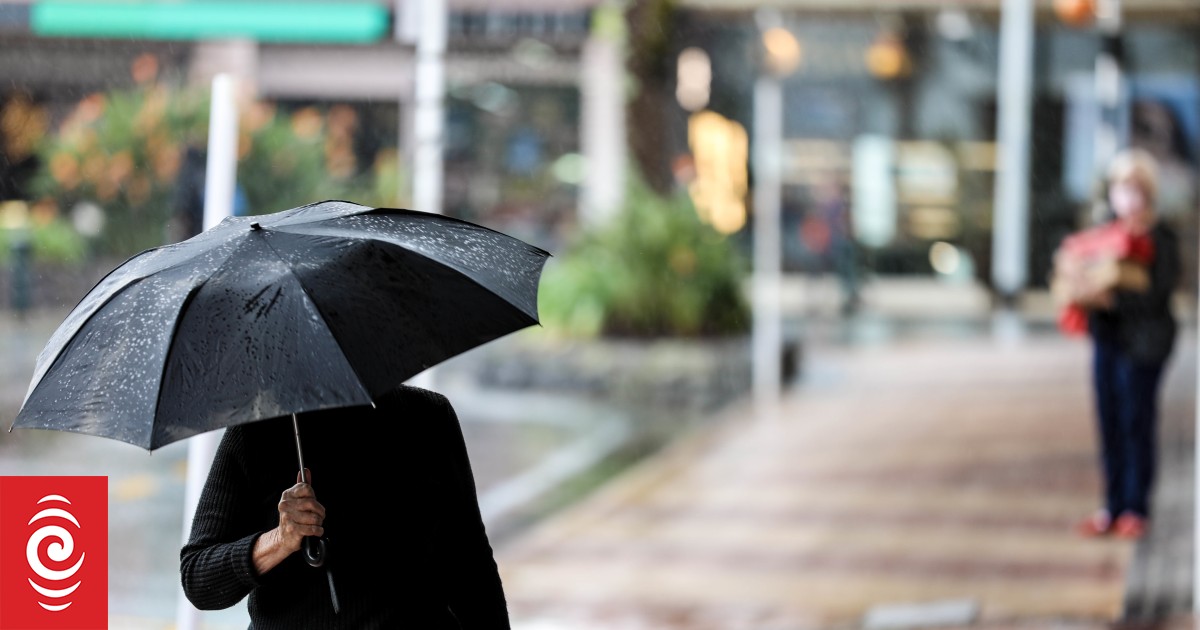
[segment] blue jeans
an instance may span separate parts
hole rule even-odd
[[[1165,362],[1141,363],[1110,343],[1097,340],[1094,345],[1093,373],[1107,508],[1114,518],[1123,512],[1130,511],[1145,517],[1149,516],[1150,500],[1157,464],[1156,452],[1157,441],[1158,392]]]

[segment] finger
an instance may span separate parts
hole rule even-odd
[[[306,482],[310,484],[312,483],[312,474],[309,468],[305,467],[302,472],[300,471],[297,472],[296,481],[297,484],[304,483]]]
[[[324,535],[324,528],[319,525],[305,525],[295,524],[285,529],[284,536],[293,541],[298,542],[305,537],[310,536],[320,537]]]
[[[315,492],[309,484],[299,483],[284,491],[282,495],[282,499],[299,499],[315,497]]]
[[[312,499],[300,499],[298,500],[288,500],[280,502],[278,508],[281,513],[291,514],[312,513],[323,519],[326,513],[324,506],[318,502]]]
[[[312,512],[290,512],[285,514],[285,518],[286,522],[298,525],[323,525],[323,516]]]
[[[278,511],[283,514],[300,514],[309,513],[324,518],[325,512],[324,507],[317,503],[304,503],[292,501],[287,501],[279,503]]]
[[[304,536],[320,537],[324,535],[324,528],[319,525],[305,525],[298,528],[298,532]]]

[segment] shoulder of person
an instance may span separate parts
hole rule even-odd
[[[1169,223],[1161,220],[1156,222],[1153,232],[1157,237],[1177,240],[1178,236],[1175,228]]]
[[[377,402],[377,406],[386,407],[399,407],[424,406],[434,409],[442,409],[450,407],[450,403],[447,397],[440,393],[427,389],[406,384],[402,384],[382,396]]]
[[[1151,233],[1152,238],[1158,248],[1167,249],[1178,249],[1178,236],[1174,227],[1164,221],[1158,221],[1155,225]]]

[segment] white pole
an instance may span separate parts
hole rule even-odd
[[[999,166],[995,182],[994,219],[993,282],[1000,296],[1007,301],[1015,300],[1027,284],[1029,210],[1028,206],[1030,135],[1031,124],[1034,0],[1003,0],[1001,21],[998,99],[999,107],[998,118]]]
[[[781,231],[780,227],[782,126],[783,118],[782,88],[779,78],[766,74],[756,81],[754,92],[754,143],[753,160],[755,173],[753,247],[753,394],[761,418],[774,418],[782,388],[781,379],[782,327],[781,318]]]
[[[203,229],[207,230],[232,214],[236,176],[238,128],[235,78],[228,74],[218,74],[213,78],[212,85],[205,185]],[[220,440],[222,431],[214,431],[200,434],[189,439],[183,522],[183,542],[187,541],[198,501]],[[177,610],[177,629],[192,630],[198,626],[199,614],[180,590]]]
[[[1096,21],[1102,40],[1095,64],[1094,75],[1095,95],[1097,106],[1098,123],[1095,130],[1094,153],[1096,173],[1103,174],[1110,160],[1122,144],[1121,127],[1119,118],[1121,110],[1122,78],[1121,60],[1118,55],[1120,46],[1121,12],[1120,0],[1102,0],[1097,4]]]
[[[581,103],[581,148],[586,161],[586,169],[580,201],[581,210],[580,223],[594,226],[605,222],[618,211],[624,199],[626,161],[624,69],[622,63],[623,46],[620,40],[609,35],[593,33],[585,43],[582,52],[582,75],[580,79]]]
[[[421,27],[419,31],[416,49],[414,140],[413,201],[415,210],[439,213],[443,212],[442,185],[443,180],[442,147],[444,118],[443,101],[445,89],[444,55],[446,47],[447,25],[445,0],[421,0],[419,7]]]
[[[415,104],[413,137],[414,143],[413,170],[413,208],[418,211],[443,213],[443,140],[445,79],[444,60],[447,36],[446,0],[422,0],[419,5],[420,23],[416,49]],[[429,389],[433,388],[435,380],[434,368],[429,368],[409,381],[413,385]]]

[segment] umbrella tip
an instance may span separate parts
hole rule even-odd
[[[259,222],[252,222],[250,225],[251,230],[261,230],[261,226]]]

